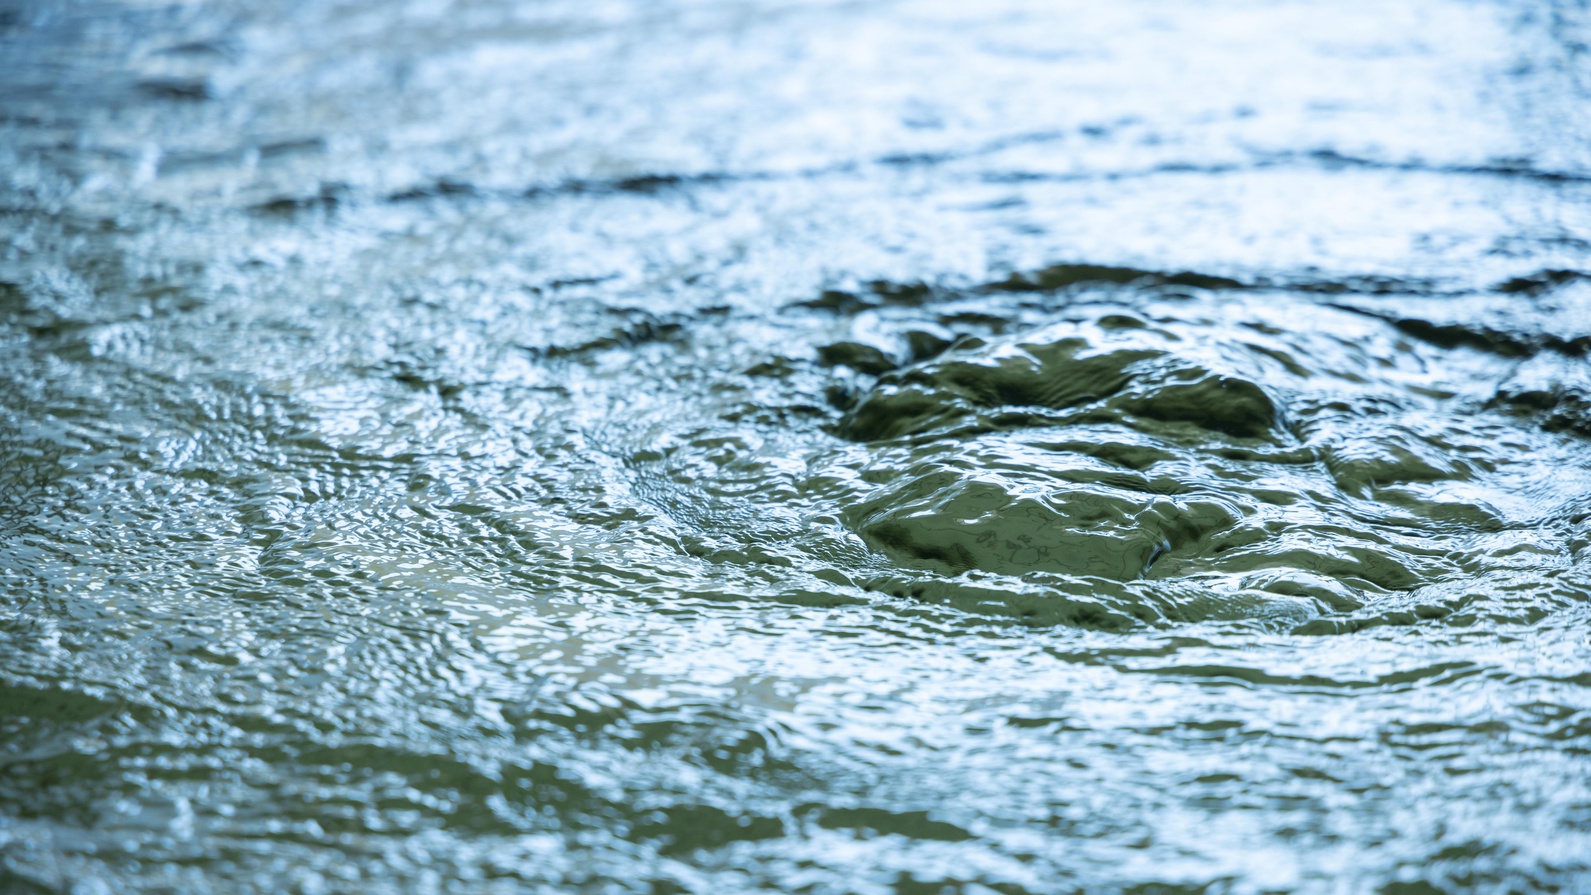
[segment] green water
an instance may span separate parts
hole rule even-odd
[[[1414,893],[1591,891],[1591,9],[1573,2],[990,3],[294,2],[84,2],[0,4],[0,892],[175,893]]]

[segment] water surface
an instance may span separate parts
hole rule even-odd
[[[1591,161],[1591,10],[1576,2],[1241,3],[670,2],[80,2],[0,5],[0,890],[25,892],[1575,892],[1591,881]]]

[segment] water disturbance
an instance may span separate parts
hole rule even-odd
[[[27,0],[0,5],[0,892],[939,893],[1583,892],[1591,889],[1591,38],[1591,8],[1573,0],[1057,2],[449,2]]]

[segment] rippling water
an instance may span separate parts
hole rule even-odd
[[[28,892],[1331,892],[1591,892],[1591,8],[1580,2],[929,2],[210,2],[79,2],[0,2],[0,891]]]

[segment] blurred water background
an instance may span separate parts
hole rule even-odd
[[[1591,892],[1591,7],[1572,0],[937,2],[146,0],[0,1],[0,892],[1388,893]]]

